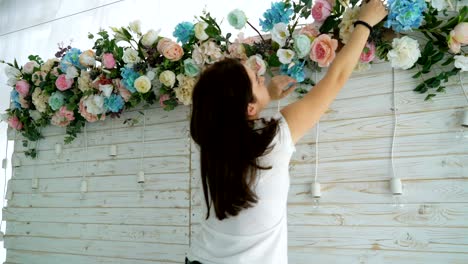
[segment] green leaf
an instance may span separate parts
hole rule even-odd
[[[455,61],[454,57],[452,57],[448,58],[443,64],[442,62],[442,66],[446,66],[450,64]]]
[[[428,94],[424,100],[427,101],[431,99],[431,98],[436,96],[436,94]]]

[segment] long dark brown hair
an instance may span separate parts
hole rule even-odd
[[[191,137],[199,145],[201,162],[201,176],[205,202],[208,208],[206,218],[209,218],[211,205],[213,205],[216,216],[219,220],[238,215],[241,210],[251,207],[257,202],[258,198],[253,189],[253,184],[256,179],[257,170],[271,169],[271,167],[263,167],[258,164],[258,158],[269,151],[269,146],[277,132],[278,126],[278,121],[273,119],[267,122],[263,120],[264,126],[257,129],[253,127],[253,122],[248,120],[247,109],[249,103],[254,103],[256,99],[252,90],[252,84],[245,68],[239,61],[232,59],[225,59],[212,65],[203,72],[194,88],[193,95],[192,114],[190,126]]]

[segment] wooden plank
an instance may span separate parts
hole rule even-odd
[[[62,163],[32,166],[22,166],[14,169],[13,175],[15,179],[30,179],[34,177],[47,178],[82,176],[84,173],[85,164],[83,162],[77,163]],[[110,175],[114,176],[123,175],[136,175],[140,168],[141,159],[137,158],[138,159],[116,160],[94,161],[89,161],[87,164],[87,176],[101,176]],[[144,159],[143,168],[144,171],[152,174],[173,173],[185,173],[189,171],[189,158],[188,155],[186,156],[149,157]]]
[[[466,178],[468,175],[468,155],[451,155],[429,156],[403,157],[394,159],[396,175],[404,179],[423,179]],[[319,164],[318,177],[321,182],[347,182],[374,181],[385,180],[391,178],[391,162],[389,158],[372,159],[364,160],[354,160],[335,162],[322,162],[321,158],[322,154],[319,152],[320,163]],[[290,177],[291,183],[295,184],[310,183],[315,174],[315,163],[308,162],[306,163],[290,163]],[[200,186],[200,170],[199,159],[196,154],[192,154],[191,171],[192,182],[194,186]]]
[[[19,207],[26,208],[32,207],[49,208],[111,208],[115,207],[120,208],[188,208],[190,203],[188,190],[182,191],[142,191],[140,194],[140,189],[136,189],[131,192],[85,192],[82,199],[78,189],[71,193],[40,193],[14,194],[13,199],[8,200],[8,206],[11,208]]]
[[[88,147],[99,146],[103,146],[112,144],[135,143],[135,145],[142,142],[143,127],[130,127],[111,130],[107,130],[87,133]],[[144,132],[146,142],[156,141],[168,139],[186,139],[188,135],[188,123],[184,121],[180,122],[165,124],[159,124],[151,126],[146,126]],[[63,145],[63,141],[65,134],[57,136],[46,137],[38,142],[37,147],[40,151],[39,156],[46,150],[54,150],[56,143],[62,144],[64,150],[84,149],[85,147],[84,133],[80,133],[78,137],[71,143]],[[28,149],[20,143],[16,145],[15,152],[21,153]],[[28,147],[35,147],[35,143],[30,143]]]
[[[337,99],[331,104],[329,108],[321,118],[324,121],[363,118],[381,116],[393,115],[392,106],[392,100],[393,96],[390,89],[386,94],[369,95],[353,98]],[[456,85],[447,86],[445,94],[439,94],[430,101],[424,101],[425,95],[416,93],[412,91],[401,91],[399,87],[396,94],[396,105],[398,110],[398,114],[403,114],[441,110],[448,109],[462,108],[466,106],[466,100],[460,87],[457,83]],[[277,102],[272,102],[262,114],[267,116],[277,112]],[[281,106],[285,106],[290,103],[295,102],[297,99],[293,94],[281,100]]]
[[[126,191],[133,191],[141,187],[137,180],[137,174],[132,175],[95,177],[91,176],[85,177],[88,184],[88,192]],[[145,190],[150,191],[185,190],[189,190],[189,173],[161,174],[153,174],[145,173]],[[43,193],[64,192],[75,192],[80,189],[82,179],[79,174],[72,178],[42,178],[46,175],[36,174],[39,178],[39,184],[37,192]],[[31,193],[31,179],[16,179],[14,178],[10,180],[11,182],[11,190],[16,193]]]
[[[399,137],[395,139],[395,146],[394,157],[436,156],[459,154],[468,154],[468,144],[464,144],[465,140],[456,140],[453,133],[440,133],[436,134],[405,136]],[[339,161],[390,158],[391,138],[379,138],[377,139],[366,139],[351,141],[344,141],[319,143],[319,162],[335,162]],[[315,162],[315,144],[310,143],[308,144],[300,144],[296,145],[296,152],[292,155],[291,163],[308,163]]]
[[[188,245],[166,244],[161,244],[141,242],[102,241],[96,240],[48,238],[34,237],[15,237],[11,236],[5,239],[5,248],[9,249],[26,250],[31,250],[43,252],[47,252],[86,255],[119,258],[125,258],[145,260],[170,261],[176,262],[185,258],[185,253],[188,249]]]
[[[18,221],[27,222],[31,221],[40,222],[75,223],[104,224],[142,225],[161,225],[184,226],[188,225],[188,210],[177,208],[87,208],[68,208],[65,210],[61,208],[7,208],[3,208],[3,221]]]
[[[412,227],[408,228],[402,227],[398,228],[390,227],[331,227],[325,226],[318,228],[311,226],[290,226],[288,229],[289,241],[288,245],[292,247],[305,248],[310,247],[319,248],[354,249],[377,250],[392,250],[405,251],[436,252],[468,253],[468,228],[430,228]]]
[[[412,226],[421,227],[458,227],[463,228],[468,227],[468,203],[447,203],[435,204],[431,203],[411,204],[405,204],[403,208],[395,207],[390,202],[386,204],[321,204],[318,208],[314,208],[312,204],[288,204],[288,223],[291,225],[310,225],[319,228],[322,226],[375,226],[408,227]],[[192,223],[199,223],[204,215],[201,207],[193,206],[191,219]]]
[[[449,155],[433,156],[403,157],[394,159],[396,175],[404,179],[434,179],[457,178],[466,178],[468,175],[468,155]],[[343,182],[366,181],[372,181],[389,179],[391,175],[391,162],[389,158],[382,159],[362,160],[340,161],[339,163],[331,162],[328,163],[324,162],[319,162],[319,180],[325,182]],[[290,164],[291,183],[306,183],[311,181],[315,174],[315,163],[298,163],[294,164]]]
[[[58,238],[99,240],[114,241],[126,241],[143,242],[164,243],[188,244],[189,231],[188,227],[176,226],[155,226],[133,225],[99,224],[84,224],[62,223],[21,222],[10,221],[7,225],[6,232],[7,236],[24,236]]]
[[[55,150],[45,150],[40,152],[37,158],[33,159],[29,158],[22,158],[21,162],[23,166],[45,164],[67,163],[99,160],[125,160],[134,158],[151,157],[185,155],[189,154],[189,143],[188,139],[168,139],[170,140],[147,141],[143,144],[142,142],[136,142],[121,144],[116,144],[118,153],[116,157],[109,156],[109,145],[89,146],[87,151],[83,148],[71,148],[73,149],[64,148],[62,153],[59,157],[55,152]],[[22,154],[18,153],[17,156]]]
[[[183,260],[175,262],[160,261],[150,260],[145,260],[122,258],[107,257],[87,255],[73,254],[54,253],[50,252],[28,251],[24,250],[8,249],[6,258],[8,262],[5,262],[5,264],[9,263],[26,264],[24,263],[35,264],[65,264],[63,263],[72,264],[94,263],[105,264],[169,264],[178,263],[182,264]]]
[[[320,122],[319,131],[319,142],[343,141],[387,137],[391,137],[393,134],[394,121],[392,115],[387,116],[371,117],[354,119],[323,121]],[[398,115],[397,126],[397,133],[398,137],[412,135],[429,134],[464,131],[460,124],[463,113],[463,109],[447,109],[445,110],[433,111],[404,114]],[[316,135],[316,128],[312,128],[299,142],[299,144],[311,142],[315,143]]]
[[[459,264],[465,264],[468,258],[468,254],[448,253],[431,252],[429,251],[421,252],[378,250],[362,250],[344,249],[309,247],[305,248],[299,247],[289,247],[289,263],[300,264],[310,264],[312,259],[313,263],[322,264],[329,263],[340,264],[359,263],[392,264],[396,263],[403,264],[423,264],[438,264],[442,263]]]
[[[402,199],[404,203],[416,204],[421,203],[465,203],[468,199],[468,179],[452,179],[448,180],[444,179],[436,180],[419,180],[403,179],[403,192]],[[364,182],[321,183],[322,196],[321,201],[322,204],[389,204],[393,202],[393,198],[391,193],[389,180],[386,181]],[[314,201],[311,192],[310,182],[307,184],[291,185],[289,190],[288,203],[292,204],[312,205]],[[200,186],[199,188],[192,188],[192,206],[200,206],[203,201],[204,204],[203,191]],[[311,176],[311,183],[313,179]]]
[[[371,227],[361,226],[357,227],[351,226],[333,226],[291,225],[288,228],[288,245],[290,249],[293,248],[306,250],[311,249],[329,248],[338,249],[375,250],[391,250],[405,252],[411,251],[420,252],[437,252],[468,253],[468,228],[420,227]],[[194,224],[192,227],[192,237],[199,233],[201,228],[201,224]]]

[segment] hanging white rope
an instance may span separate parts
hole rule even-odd
[[[315,150],[315,173],[314,182],[317,182],[318,175],[319,157],[319,146],[318,148],[319,141],[319,137],[320,119],[317,123],[316,127],[316,131]],[[317,70],[315,70],[314,72],[315,86],[317,83],[318,78],[317,75]]]
[[[392,70],[392,83],[393,103],[393,108],[394,126],[392,139],[391,152],[391,158],[392,174],[392,178],[396,178],[396,174],[394,162],[394,148],[396,135],[397,123],[397,112],[396,103],[395,80],[395,71],[393,67]]]
[[[459,77],[460,85],[461,88],[464,94],[467,101],[468,103],[468,95],[464,87],[463,81],[461,77],[461,72],[459,72],[458,77]]]
[[[84,129],[84,149],[85,153],[84,158],[84,171],[83,171],[81,184],[80,191],[80,199],[81,201],[84,197],[84,193],[87,192],[87,184],[86,179],[88,168],[87,169],[88,163],[88,143],[87,130],[87,126],[85,122]]]

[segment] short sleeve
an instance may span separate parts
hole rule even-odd
[[[277,135],[274,141],[274,144],[280,145],[278,147],[291,151],[291,153],[296,151],[296,149],[293,141],[292,138],[291,132],[287,122],[285,118],[280,111],[273,116],[274,119],[278,120],[278,130]],[[277,146],[273,147],[277,149]]]

